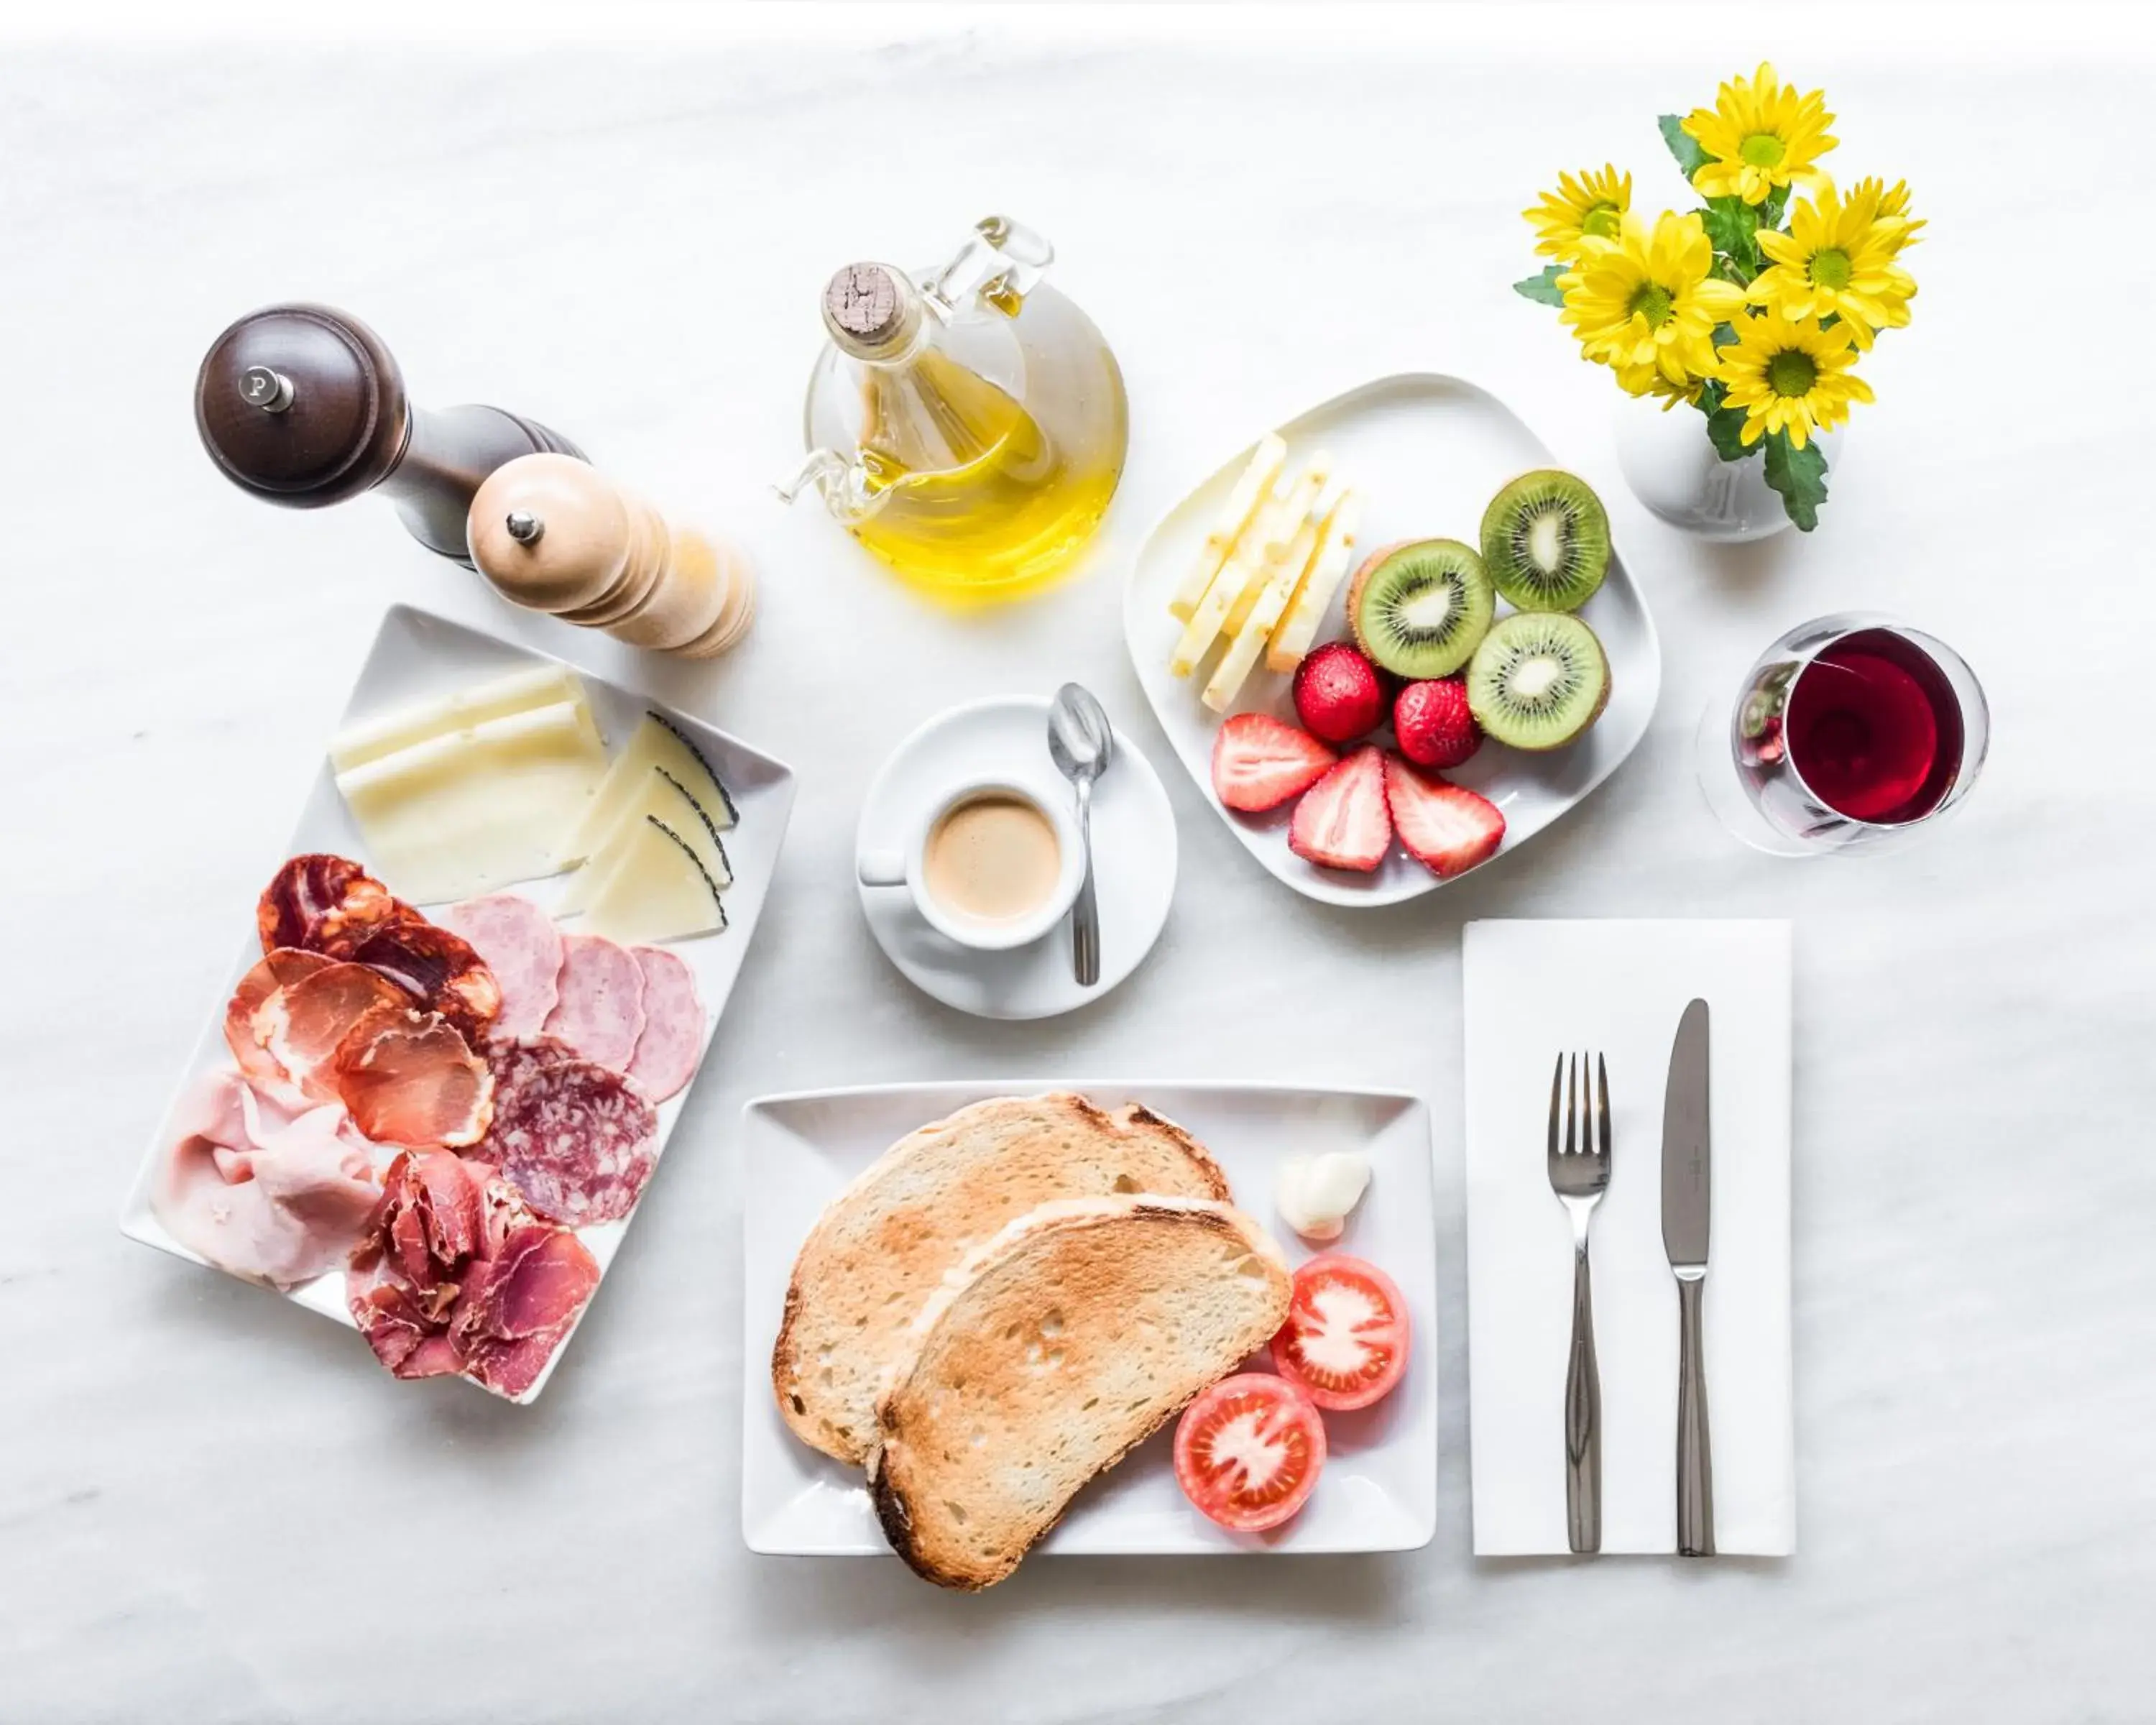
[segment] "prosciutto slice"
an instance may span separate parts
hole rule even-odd
[[[167,1232],[208,1261],[234,1274],[287,1291],[338,1267],[361,1238],[379,1196],[369,1155],[346,1134],[343,1110],[332,1105],[290,1115],[259,1095],[237,1069],[218,1068],[203,1075],[182,1098],[172,1147],[151,1190],[151,1208]]]
[[[224,1029],[226,1043],[241,1074],[259,1088],[295,1102],[301,1098],[286,1071],[256,1034],[255,1014],[281,989],[332,963],[322,955],[295,948],[280,947],[271,950],[247,973],[228,1002]]]
[[[417,1013],[395,1004],[373,1007],[352,1024],[338,1044],[330,1062],[336,1093],[360,1131],[375,1142],[413,1147],[459,1147],[476,1143],[485,1133],[493,1113],[494,1079],[485,1061],[475,1055],[459,1030],[438,1014]]]
[[[259,1006],[253,1019],[253,1034],[259,1048],[305,1097],[318,1103],[341,1100],[333,1059],[340,1045],[357,1024],[379,1007],[403,1011],[415,1004],[405,991],[370,967],[347,962],[322,962],[320,967],[273,991]]]
[[[347,1275],[347,1301],[356,1321],[381,1362],[400,1378],[462,1373],[501,1395],[516,1398],[529,1389],[576,1320],[599,1280],[598,1264],[574,1235],[538,1220],[489,1165],[441,1151],[402,1154],[392,1166]]]

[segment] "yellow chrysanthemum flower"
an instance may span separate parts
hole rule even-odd
[[[1743,290],[1711,275],[1716,258],[1697,213],[1662,213],[1650,231],[1636,217],[1626,216],[1615,240],[1589,240],[1587,251],[1558,283],[1565,300],[1559,319],[1574,330],[1588,358],[1608,362],[1622,373],[1626,368],[1651,367],[1674,386],[1684,386],[1714,371],[1712,335],[1716,325],[1738,316],[1744,303]]]
[[[1906,181],[1898,181],[1889,189],[1879,177],[1868,177],[1857,182],[1849,195],[1849,203],[1852,208],[1870,207],[1878,216],[1901,219],[1904,222],[1903,244],[1917,243],[1914,237],[1917,230],[1927,225],[1925,220],[1908,218],[1910,196]]]
[[[1747,412],[1740,441],[1751,446],[1769,432],[1784,432],[1796,448],[1846,419],[1851,403],[1873,401],[1871,387],[1851,372],[1858,356],[1852,330],[1845,321],[1825,327],[1814,320],[1794,321],[1778,310],[1737,319],[1738,342],[1719,350],[1725,405]]]
[[[1537,206],[1521,213],[1537,230],[1537,254],[1568,263],[1579,257],[1585,238],[1614,239],[1630,206],[1631,176],[1620,173],[1612,163],[1599,171],[1586,170],[1578,176],[1562,172],[1558,191],[1543,193]]]
[[[1611,367],[1620,387],[1635,398],[1660,399],[1665,413],[1680,403],[1697,404],[1707,379],[1693,376],[1681,382],[1671,382],[1655,365],[1635,366],[1617,365]]]
[[[1907,239],[1907,224],[1902,218],[1879,214],[1874,198],[1857,195],[1845,204],[1830,180],[1823,184],[1815,200],[1801,201],[1793,207],[1788,234],[1761,228],[1756,238],[1770,264],[1752,284],[1748,297],[1756,304],[1776,308],[1793,319],[1838,317],[1851,326],[1857,347],[1868,348],[1879,328],[1906,326],[1911,320],[1908,301],[1917,291],[1917,282],[1893,260]]]
[[[1682,128],[1712,158],[1693,172],[1692,185],[1706,197],[1738,196],[1748,204],[1762,203],[1774,188],[1794,183],[1809,187],[1818,175],[1811,164],[1838,141],[1825,131],[1835,116],[1825,110],[1823,90],[1800,95],[1794,85],[1781,85],[1771,64],[1762,61],[1752,81],[1740,77],[1719,86],[1714,110],[1697,109],[1682,122]]]

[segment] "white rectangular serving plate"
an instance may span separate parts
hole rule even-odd
[[[1408,1298],[1413,1329],[1406,1377],[1386,1399],[1365,1410],[1325,1415],[1329,1457],[1310,1502],[1285,1527],[1256,1536],[1232,1533],[1209,1522],[1184,1498],[1173,1476],[1171,1422],[1115,1468],[1088,1486],[1039,1549],[1063,1555],[1379,1552],[1420,1548],[1435,1530],[1438,1411],[1435,1240],[1429,1110],[1422,1099],[1405,1092],[1260,1085],[1069,1081],[916,1084],[773,1095],[749,1101],[743,1112],[744,1419],[742,1521],[746,1543],[757,1553],[815,1556],[891,1555],[860,1475],[798,1441],[778,1414],[769,1370],[795,1255],[828,1203],[899,1138],[968,1104],[997,1096],[1074,1090],[1106,1110],[1137,1101],[1188,1129],[1219,1161],[1239,1204],[1261,1219],[1296,1265],[1317,1254],[1276,1219],[1272,1199],[1278,1164],[1288,1154],[1358,1150],[1372,1164],[1372,1185],[1334,1248],[1365,1258],[1391,1275]]]
[[[1445,536],[1476,545],[1486,506],[1502,485],[1527,470],[1563,465],[1506,403],[1472,383],[1448,375],[1414,372],[1389,375],[1335,397],[1276,429],[1288,445],[1291,472],[1322,449],[1332,452],[1335,473],[1363,497],[1358,554],[1399,541]],[[1183,624],[1168,612],[1169,601],[1255,449],[1255,439],[1166,513],[1141,547],[1125,589],[1126,639],[1138,678],[1176,753],[1211,805],[1250,853],[1274,875],[1310,898],[1350,906],[1391,904],[1435,891],[1446,883],[1397,847],[1371,875],[1318,867],[1293,853],[1286,840],[1293,804],[1253,816],[1227,810],[1213,791],[1210,755],[1225,715],[1215,714],[1200,699],[1205,670],[1178,679],[1167,667]],[[1645,733],[1660,689],[1661,653],[1652,619],[1614,540],[1604,584],[1579,613],[1603,641],[1612,672],[1609,704],[1594,727],[1569,747],[1539,755],[1486,742],[1467,763],[1444,775],[1492,800],[1507,818],[1499,857],[1519,847],[1578,803],[1620,765]],[[1232,710],[1266,711],[1294,723],[1289,675],[1268,671],[1260,660]],[[1345,635],[1343,581],[1315,638],[1320,644]]]
[[[706,1055],[764,906],[794,796],[794,776],[788,767],[725,732],[627,688],[571,665],[588,692],[595,720],[611,753],[624,742],[644,712],[653,710],[678,726],[709,759],[737,806],[738,823],[724,838],[736,878],[723,896],[730,926],[716,934],[668,943],[690,965],[706,1010]],[[338,726],[536,665],[555,662],[552,656],[405,604],[388,610]],[[159,1160],[167,1153],[177,1103],[202,1072],[228,1059],[223,1024],[229,992],[261,955],[250,901],[234,906],[234,929],[245,932],[226,992],[216,999],[125,1204],[120,1226],[127,1236],[196,1263],[208,1262],[165,1231],[150,1208],[150,1194]],[[289,844],[262,871],[264,885],[285,857],[308,852],[334,852],[372,865],[368,851],[339,793],[326,753]],[[343,1276],[334,1271],[290,1291],[285,1298],[356,1329],[343,1298]],[[636,1212],[626,1219],[577,1230],[605,1276]],[[694,1083],[658,1107],[658,1154],[661,1160]],[[550,907],[569,877],[565,875],[508,887]],[[536,1401],[570,1344],[567,1335],[520,1403]],[[357,1357],[378,1371],[363,1348]]]

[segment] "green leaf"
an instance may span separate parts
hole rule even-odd
[[[1514,290],[1524,297],[1541,304],[1559,307],[1564,305],[1563,295],[1558,285],[1558,280],[1567,270],[1567,265],[1553,264],[1546,267],[1540,274],[1514,284]]]
[[[1743,409],[1717,406],[1707,413],[1708,436],[1721,459],[1726,462],[1735,462],[1757,454],[1757,446],[1743,444],[1741,434],[1748,417]]]
[[[1696,140],[1683,130],[1682,117],[1676,115],[1660,116],[1659,125],[1661,134],[1671,154],[1689,182],[1697,170],[1711,159]]]
[[[1726,254],[1748,273],[1757,273],[1760,257],[1756,236],[1759,223],[1758,212],[1737,197],[1712,198],[1702,213],[1705,230],[1715,249]]]
[[[1780,227],[1790,195],[1790,187],[1784,185],[1773,188],[1761,207],[1759,213],[1759,225],[1769,229],[1777,229]]]
[[[1789,520],[1801,531],[1808,532],[1816,528],[1819,508],[1827,499],[1826,475],[1827,464],[1815,438],[1800,449],[1792,445],[1784,432],[1770,433],[1764,441],[1765,477],[1769,486],[1782,495]]]

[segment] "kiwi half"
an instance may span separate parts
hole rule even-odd
[[[1594,631],[1581,619],[1563,613],[1517,613],[1496,624],[1475,651],[1466,681],[1470,709],[1486,732],[1501,742],[1524,751],[1548,751],[1569,744],[1589,728],[1606,707],[1611,684],[1606,654]]]
[[[1568,612],[1578,609],[1600,586],[1608,566],[1611,542],[1606,510],[1586,482],[1568,472],[1543,469],[1522,475],[1497,492],[1486,511],[1481,527],[1481,557],[1496,590],[1520,611]]]
[[[1435,539],[1400,543],[1380,548],[1366,559],[1352,582],[1345,608],[1352,631],[1363,651],[1383,668],[1415,681],[1446,676],[1466,663],[1491,625],[1496,597],[1481,558],[1471,547],[1452,539]]]

